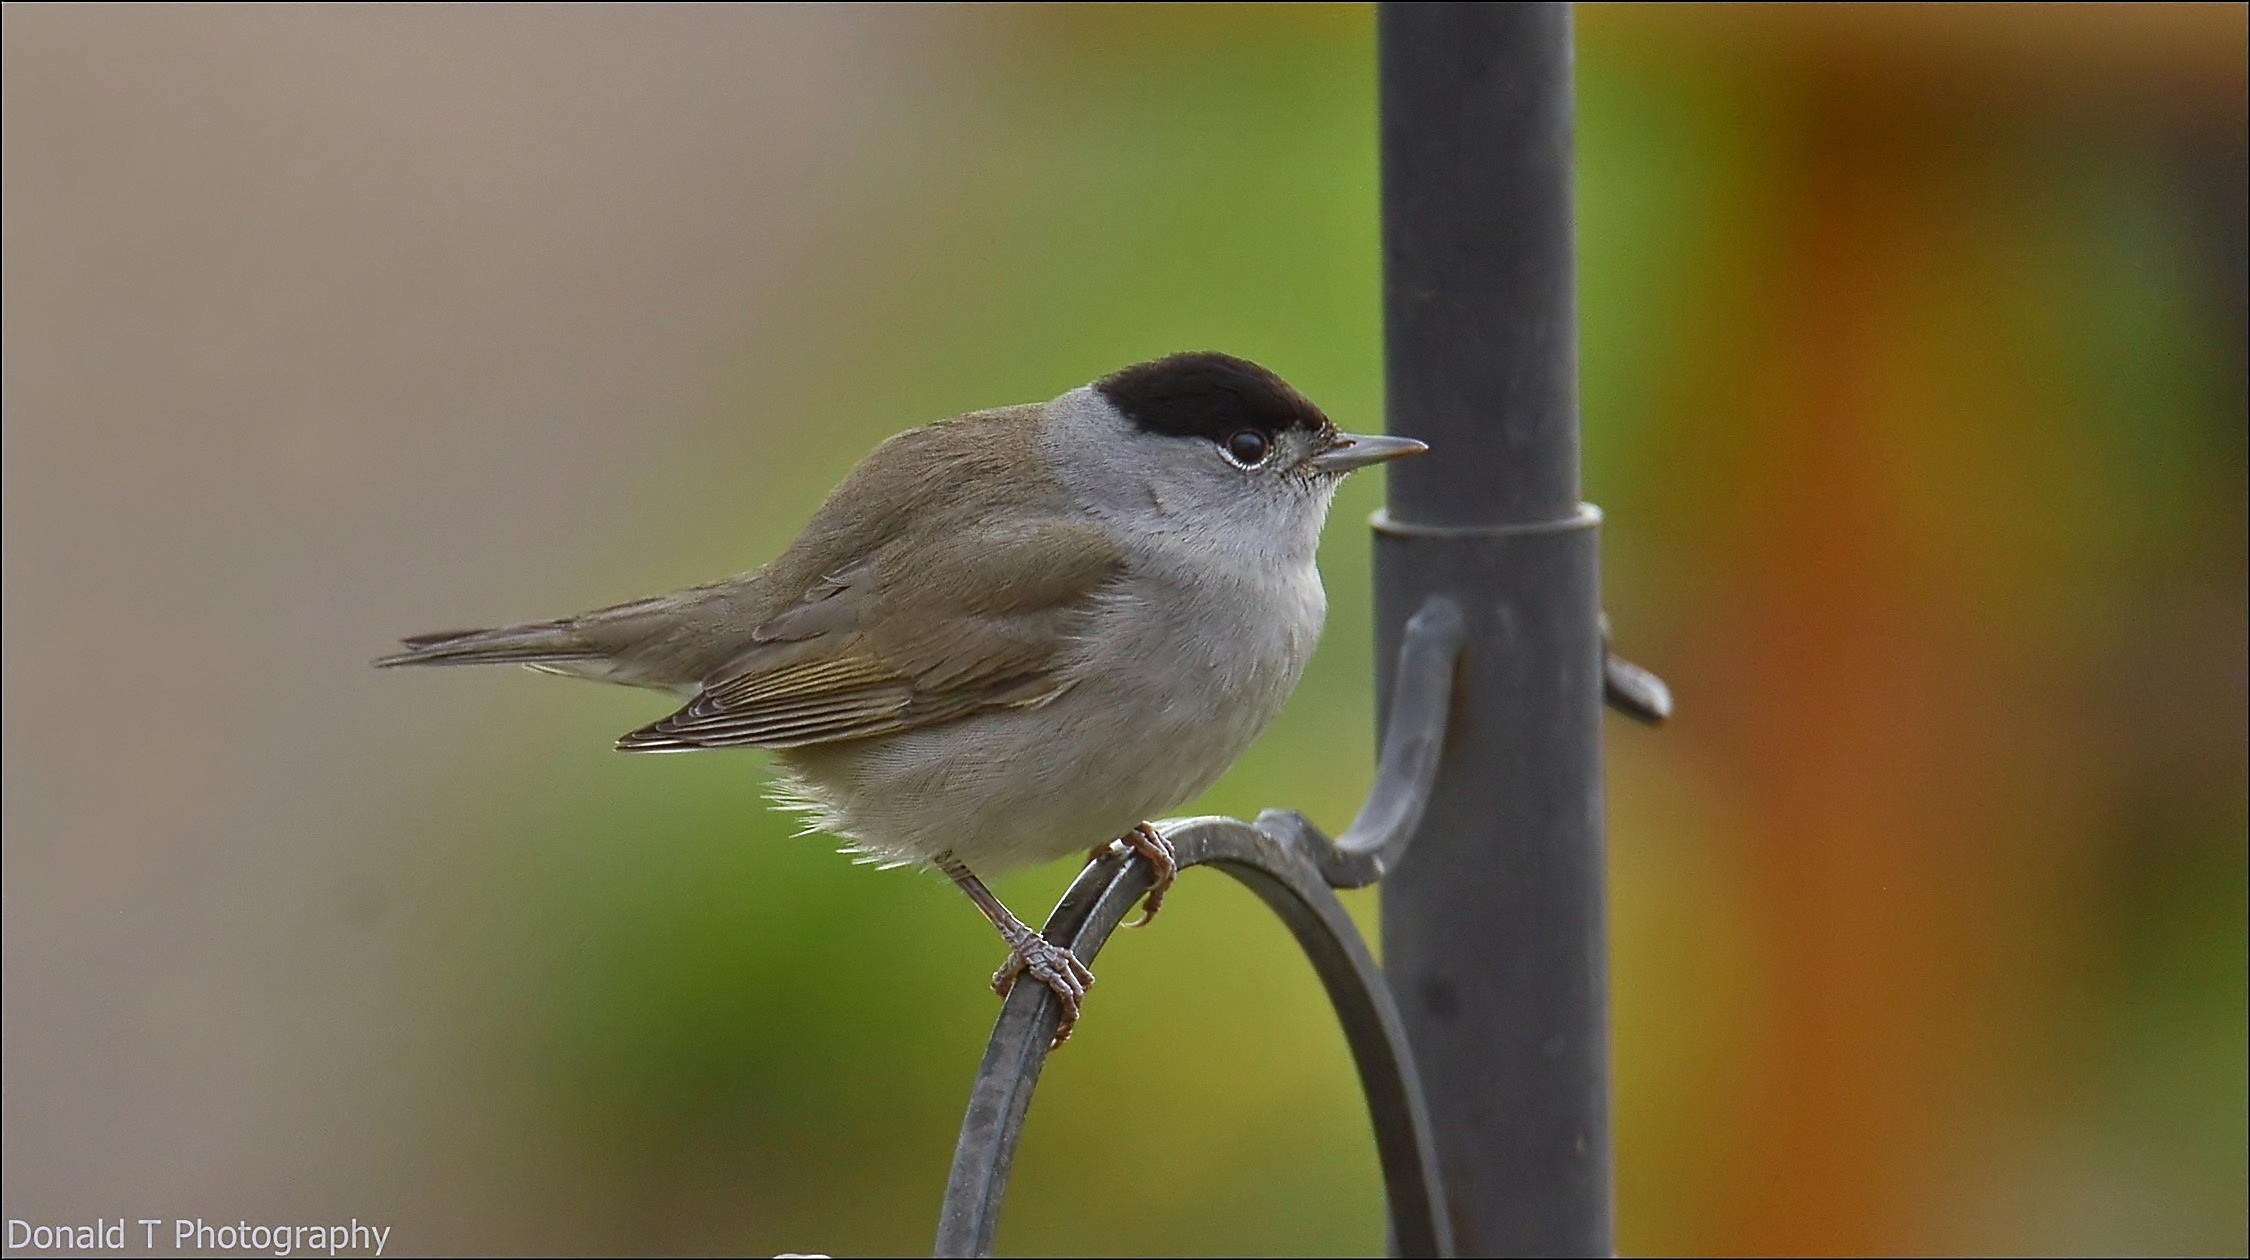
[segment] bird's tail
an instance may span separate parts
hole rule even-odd
[[[601,659],[605,653],[580,635],[575,618],[521,624],[502,628],[450,631],[411,636],[400,640],[406,650],[374,660],[376,667],[411,665],[517,664],[534,665]]]

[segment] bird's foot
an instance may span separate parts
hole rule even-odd
[[[1115,851],[1119,845],[1148,860],[1154,869],[1153,883],[1145,901],[1142,916],[1126,926],[1138,929],[1154,920],[1177,874],[1178,867],[1172,844],[1151,824],[1143,822],[1118,839],[1096,848],[1089,855],[1089,861],[1097,860]]]
[[[1018,978],[1026,974],[1045,984],[1054,994],[1062,1012],[1050,1047],[1058,1047],[1068,1040],[1079,1017],[1084,998],[1095,981],[1094,973],[1071,951],[1050,942],[1041,935],[1025,928],[1022,935],[1009,940],[1011,957],[992,977],[992,989],[1003,998],[1009,994]]]

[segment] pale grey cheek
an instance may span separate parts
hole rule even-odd
[[[1309,486],[1272,472],[1246,473],[1228,463],[1211,442],[1153,436],[1135,428],[1091,390],[1076,390],[1049,403],[1042,447],[1051,469],[1089,514],[1110,523],[1123,538],[1180,544],[1209,556],[1232,556],[1245,565],[1290,562],[1313,554],[1335,488],[1331,481]]]

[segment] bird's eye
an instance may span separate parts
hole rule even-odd
[[[1243,430],[1232,435],[1225,444],[1225,450],[1232,461],[1246,468],[1258,465],[1265,459],[1269,448],[1267,438],[1257,430]]]

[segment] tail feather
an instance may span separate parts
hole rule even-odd
[[[600,658],[604,653],[580,637],[569,619],[497,628],[431,633],[407,637],[400,640],[407,650],[375,659],[374,666],[385,668],[404,665],[523,664],[582,661]]]
[[[677,693],[694,685],[749,644],[762,617],[757,613],[755,573],[664,595],[636,600],[567,617],[502,627],[417,634],[400,640],[404,650],[374,660],[376,667],[419,665],[519,664],[558,674]]]
[[[400,643],[411,649],[417,649],[449,641],[487,633],[485,629],[462,629],[427,633],[401,637]]]

